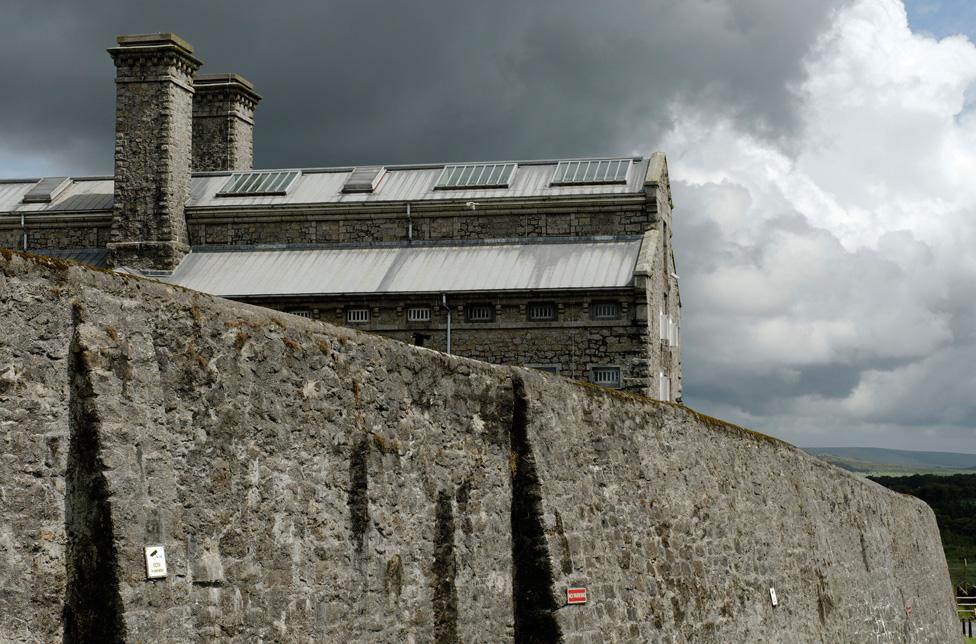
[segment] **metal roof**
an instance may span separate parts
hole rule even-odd
[[[530,198],[600,196],[643,193],[643,185],[647,164],[645,157],[634,162],[626,183],[595,185],[550,185],[559,161],[531,162],[519,162],[510,184],[503,188],[478,188],[443,190],[435,190],[436,183],[446,165],[407,167],[388,167],[372,192],[354,193],[343,193],[343,187],[354,169],[350,168],[317,170],[304,170],[285,195],[253,197],[216,197],[217,193],[226,181],[226,175],[194,175],[190,199],[187,203],[187,209],[229,206],[290,206],[303,204],[467,200],[473,201],[512,198]]]
[[[218,250],[194,250],[165,281],[215,295],[230,297],[340,294],[468,292],[472,291],[618,288],[631,286],[641,240],[594,240],[559,243],[488,243],[468,245],[407,245],[353,248]]]
[[[62,259],[72,260],[80,263],[99,268],[107,268],[107,250],[103,248],[96,248],[94,249],[28,249],[28,253]]]
[[[70,178],[67,186],[52,198],[50,202],[40,202],[24,203],[24,197],[31,192],[38,183],[37,179],[28,179],[21,181],[8,181],[0,182],[0,213],[17,213],[80,211],[112,211],[114,199],[114,181],[110,178]]]
[[[626,183],[597,185],[550,185],[559,160],[504,162],[497,163],[517,163],[518,167],[508,187],[434,190],[435,183],[447,164],[407,166],[387,166],[371,192],[343,192],[343,188],[355,170],[351,167],[315,169],[284,169],[279,171],[297,171],[301,173],[284,195],[234,196],[216,196],[227,183],[230,172],[194,174],[191,181],[191,193],[186,205],[190,213],[194,208],[245,207],[264,208],[308,204],[459,200],[472,201],[513,198],[538,198],[621,195],[642,193],[649,158],[635,157]],[[23,198],[40,180],[34,179],[0,181],[0,213],[75,211],[112,211],[114,183],[111,177],[72,178],[65,189],[48,203],[23,203]]]

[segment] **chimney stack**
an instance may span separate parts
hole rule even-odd
[[[195,94],[193,101],[192,166],[193,171],[247,171],[252,168],[254,111],[261,98],[255,91],[251,83],[237,74],[199,75],[194,82]]]
[[[116,66],[116,129],[114,202],[111,241],[108,245],[110,265],[154,271],[172,271],[190,250],[184,211],[190,188],[192,126],[194,83],[193,78],[201,63],[193,54],[193,47],[172,33],[118,36],[118,46],[108,50]]]

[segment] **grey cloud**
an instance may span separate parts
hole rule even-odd
[[[670,110],[675,100],[693,101],[703,109],[734,115],[745,130],[786,141],[797,125],[791,87],[803,77],[802,58],[840,0],[788,3],[773,0],[699,0],[643,2],[568,0],[556,4],[510,0],[486,3],[433,0],[421,3],[364,1],[267,3],[218,1],[133,3],[119,0],[91,3],[9,2],[0,29],[0,56],[9,62],[0,71],[6,99],[0,103],[0,137],[3,157],[41,153],[53,170],[75,174],[111,171],[113,68],[105,50],[119,33],[175,31],[194,44],[208,71],[235,71],[251,79],[265,98],[257,113],[256,162],[262,167],[594,155],[649,148],[669,124]]]
[[[976,355],[972,322],[976,315],[971,293],[976,276],[964,255],[937,252],[905,230],[882,235],[876,249],[846,250],[829,231],[816,227],[787,204],[753,202],[746,189],[733,183],[690,185],[679,180],[673,184],[679,209],[675,213],[675,236],[682,267],[684,370],[694,381],[686,389],[686,403],[804,444],[818,444],[794,428],[798,425],[830,442],[856,435],[863,445],[879,426],[906,447],[920,448],[921,433],[937,425],[943,429],[926,439],[938,441],[946,449],[976,450],[976,403],[971,394],[976,386],[972,365]],[[853,339],[831,338],[825,354],[808,355],[791,347],[765,346],[757,337],[760,326],[776,319],[813,329],[839,321],[850,321],[858,333]],[[780,247],[794,238],[817,247],[812,266],[802,257],[784,263]],[[762,306],[782,284],[776,273],[796,270],[802,290]],[[754,270],[757,280],[737,280],[733,300],[716,295],[715,283],[724,284],[721,275],[730,271],[737,276]],[[744,213],[763,222],[747,235],[747,245],[736,241],[737,230],[722,226],[723,219],[739,221]],[[798,347],[813,341],[796,332],[789,343]]]

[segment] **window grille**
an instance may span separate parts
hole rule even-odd
[[[257,172],[234,173],[217,194],[216,197],[233,196],[284,195],[300,173],[296,171],[270,172],[269,171]]]
[[[616,387],[620,385],[620,367],[593,367],[591,370],[591,381],[595,384],[608,387]]]
[[[346,314],[346,319],[347,323],[353,323],[360,324],[369,322],[370,318],[370,309],[363,307],[361,308],[355,308],[347,309]]]
[[[518,164],[508,163],[506,164],[474,164],[452,165],[445,166],[435,185],[435,189],[480,188],[508,188]]]
[[[430,307],[411,307],[407,309],[407,320],[411,322],[427,322],[431,320],[431,311]]]
[[[619,314],[619,306],[617,302],[596,302],[591,305],[591,317],[595,320],[610,320],[617,319]]]
[[[555,320],[555,305],[552,303],[530,303],[528,307],[528,316],[529,320]]]
[[[494,320],[494,306],[490,304],[474,304],[466,306],[466,320],[470,322],[489,322]]]
[[[301,317],[312,319],[312,311],[305,309],[297,309],[293,310],[287,311],[287,313]]]
[[[625,183],[631,164],[631,159],[603,159],[601,160],[575,161],[565,161],[559,162],[551,182],[554,185],[595,184],[608,183]]]

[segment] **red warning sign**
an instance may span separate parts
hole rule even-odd
[[[585,604],[587,601],[587,588],[567,588],[566,595],[567,593],[567,604]]]

